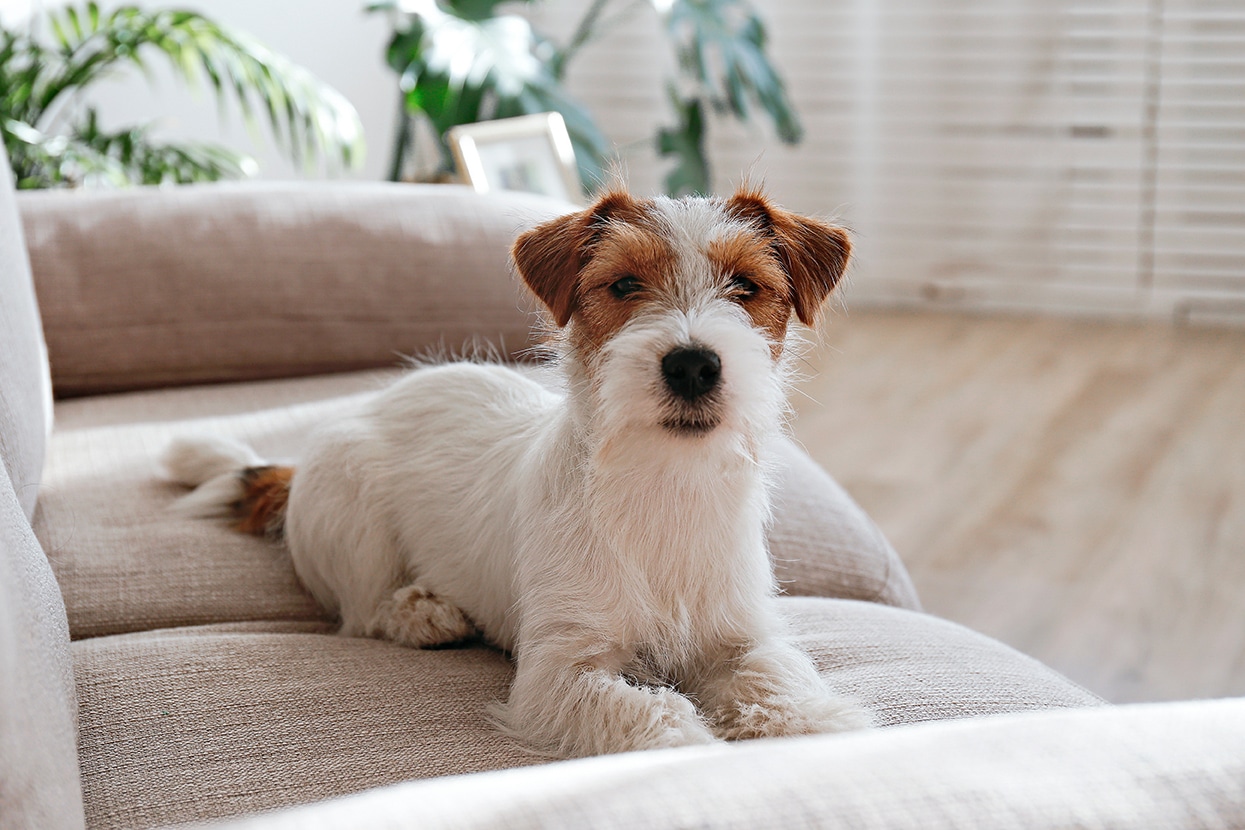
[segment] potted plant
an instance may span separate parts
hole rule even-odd
[[[450,126],[551,110],[563,114],[587,189],[600,182],[602,167],[610,153],[609,144],[585,107],[566,93],[561,83],[577,53],[611,26],[633,5],[627,0],[591,0],[569,40],[562,46],[535,31],[525,17],[498,12],[503,0],[378,0],[368,8],[392,14],[395,32],[387,51],[388,64],[399,74],[401,116],[389,176],[399,179],[411,153],[413,137],[410,116],[426,118],[438,137],[442,169],[452,169],[452,157],[443,139]],[[782,142],[797,143],[803,134],[782,80],[767,57],[765,27],[747,0],[647,0],[660,12],[664,33],[677,58],[677,75],[665,82],[674,120],[654,137],[659,154],[673,162],[664,184],[671,194],[708,193],[711,173],[705,148],[706,114],[713,110],[747,122],[758,113],[771,122]],[[529,5],[533,0],[514,0],[516,5]]]
[[[345,168],[359,164],[363,151],[362,127],[356,112],[345,98],[301,68],[244,35],[229,30],[193,11],[171,10],[146,11],[129,5],[105,13],[92,1],[84,6],[50,11],[24,31],[0,27],[0,129],[19,188],[74,186],[85,182],[158,184],[206,181],[243,176],[255,169],[254,160],[225,148],[208,144],[157,141],[146,124],[113,131],[102,130],[95,109],[80,105],[81,94],[93,83],[124,66],[146,69],[154,57],[165,60],[182,77],[192,83],[205,79],[220,102],[232,98],[250,121],[259,102],[279,146],[297,163],[308,164],[320,157]],[[46,24],[47,34],[39,38],[40,23]]]

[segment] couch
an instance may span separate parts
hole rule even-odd
[[[492,348],[500,360],[529,355],[533,306],[511,275],[507,249],[517,231],[566,208],[549,200],[513,194],[483,196],[452,186],[273,184],[14,194],[6,162],[0,175],[0,721],[0,828],[145,828],[192,824],[247,828],[720,827],[1245,827],[1245,700],[1113,707],[1038,662],[978,633],[923,613],[901,559],[847,493],[792,443],[785,444],[770,542],[785,618],[829,682],[873,710],[880,728],[853,734],[747,742],[559,762],[533,756],[491,728],[484,709],[504,694],[513,669],[505,655],[481,645],[422,651],[342,636],[297,582],[281,546],[169,511],[180,490],[160,477],[155,458],[172,435],[208,431],[244,438],[269,457],[296,457],[307,430],[401,371],[403,356]]]

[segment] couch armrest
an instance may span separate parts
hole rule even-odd
[[[1178,828],[1239,827],[1245,825],[1245,699],[1042,712],[920,724],[887,730],[633,753],[398,785],[332,801],[215,826],[220,830],[352,830],[356,828],[527,828],[828,827],[926,830],[930,828]]]
[[[456,350],[481,339],[511,355],[527,346],[533,305],[513,275],[508,250],[517,232],[570,208],[552,200],[521,194],[479,195],[464,187],[339,183],[252,183],[122,191],[22,193],[19,200],[50,357],[54,390],[59,397],[200,382],[250,380],[396,365],[400,356],[440,349]]]

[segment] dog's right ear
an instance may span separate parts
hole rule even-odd
[[[549,310],[559,328],[568,323],[575,309],[578,275],[591,257],[592,247],[610,220],[635,207],[635,202],[629,194],[616,190],[603,196],[590,208],[550,220],[521,235],[511,251],[520,276]]]

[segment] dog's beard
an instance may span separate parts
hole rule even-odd
[[[687,405],[680,401],[671,401],[668,406],[668,411],[660,421],[661,426],[667,431],[679,435],[693,437],[708,434],[717,428],[722,422],[721,408],[716,400],[708,400],[694,405]]]

